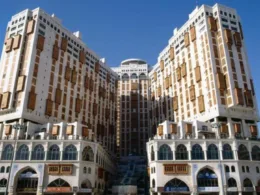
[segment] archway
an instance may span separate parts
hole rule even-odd
[[[46,191],[46,192],[55,194],[59,194],[60,192],[65,193],[67,194],[65,195],[71,195],[72,193],[72,189],[69,183],[66,181],[60,178],[57,179],[48,184]]]
[[[218,178],[214,171],[206,167],[199,171],[199,173],[197,175],[197,181],[198,191],[202,192],[219,192],[218,179]],[[209,190],[210,188],[210,191]]]
[[[190,191],[189,188],[186,183],[179,179],[175,178],[166,183],[166,185],[164,187],[164,191],[167,192],[188,192]]]
[[[86,146],[82,152],[82,160],[85,161],[92,161],[93,163],[94,159],[94,154],[93,150],[90,146]]]
[[[17,184],[13,186],[16,186],[16,192],[20,195],[26,195],[31,194],[31,195],[35,194],[36,195],[37,191],[38,183],[38,176],[35,170],[29,167],[30,168],[27,168],[20,173],[18,173]]]

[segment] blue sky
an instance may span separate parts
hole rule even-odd
[[[188,15],[196,6],[196,0],[72,0],[1,0],[0,13],[0,41],[3,42],[6,26],[12,15],[27,8],[32,9],[40,7],[50,14],[55,13],[56,16],[61,19],[65,27],[72,31],[81,30],[84,42],[93,50],[101,56],[106,58],[109,66],[118,66],[122,60],[129,58],[140,58],[146,60],[150,65],[154,65],[157,59],[159,52],[166,46],[168,41],[172,35],[174,27],[179,27],[187,21]],[[260,34],[260,17],[259,12],[260,4],[260,0],[197,0],[199,5],[204,4],[212,5],[217,2],[229,6],[236,8],[242,20],[249,60],[257,92],[260,100],[260,89],[257,89],[260,84]]]

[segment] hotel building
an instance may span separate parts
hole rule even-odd
[[[188,20],[180,29],[176,28],[167,45],[159,55],[158,62],[149,73],[151,80],[151,122],[153,135],[147,144],[147,149],[150,171],[150,194],[157,194],[255,194],[260,191],[260,175],[259,171],[260,149],[258,138],[257,122],[259,121],[259,116],[251,72],[247,56],[245,42],[240,17],[234,9],[217,4],[212,7],[204,5],[195,9],[189,16]]]
[[[149,115],[149,88],[148,65],[145,61],[138,59],[128,59],[120,63],[120,67],[112,68],[118,75],[118,96],[117,103],[118,107],[117,114],[118,112],[117,125],[117,139],[118,151],[119,157],[125,157],[131,154],[142,156],[146,156],[146,143],[148,140],[148,136],[150,136]]]
[[[83,43],[80,32],[72,33],[63,27],[60,20],[53,15],[49,15],[39,8],[34,10],[25,10],[13,16],[7,26],[5,41],[2,52],[0,70],[0,117],[1,161],[0,192],[8,190],[9,194],[40,194],[44,193],[53,194],[73,193],[100,194],[106,189],[108,178],[115,173],[114,163],[116,148],[116,119],[117,75],[106,65],[105,60],[100,58]],[[86,155],[91,155],[91,160],[86,160]],[[9,180],[9,172],[11,166],[11,171]],[[47,124],[46,128],[41,127]],[[24,131],[19,128],[23,127]]]

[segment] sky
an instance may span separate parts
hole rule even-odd
[[[57,17],[61,19],[64,26],[69,30],[73,32],[78,31],[82,32],[82,38],[86,45],[94,51],[101,57],[105,57],[109,66],[118,66],[121,61],[130,58],[141,58],[151,65],[156,63],[158,55],[167,44],[172,35],[175,27],[180,27],[188,20],[188,16],[194,9],[198,5],[206,4],[211,6],[218,3],[232,7],[236,9],[242,20],[247,51],[250,65],[254,80],[256,91],[260,100],[260,76],[260,38],[260,16],[259,12],[260,4],[260,0],[159,0],[0,0],[1,4],[0,9],[0,42],[3,42],[7,23],[11,18],[11,16],[27,8],[32,9],[40,7],[50,14],[54,13]]]

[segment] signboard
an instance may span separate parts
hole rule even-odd
[[[71,192],[71,187],[47,187],[46,192]]]
[[[219,187],[198,187],[198,191],[204,191],[217,192],[219,191]]]
[[[184,192],[185,190],[185,192],[189,191],[188,187],[165,187],[164,190],[166,192]]]

